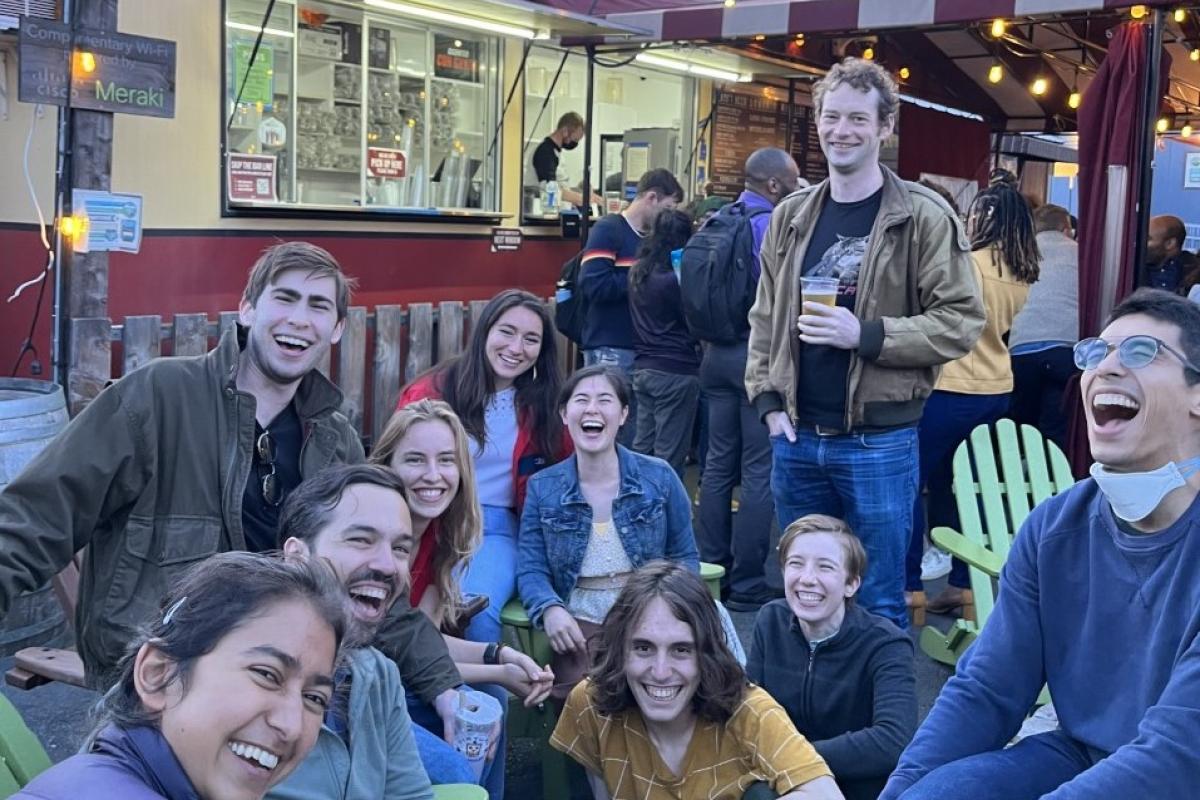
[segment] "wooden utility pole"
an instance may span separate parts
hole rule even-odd
[[[107,252],[74,253],[69,243],[64,243],[61,264],[61,296],[58,300],[60,339],[63,351],[55,355],[61,360],[65,355],[67,401],[72,416],[77,413],[100,392],[111,377],[111,349],[108,307],[109,261]],[[70,209],[72,189],[111,190],[113,113],[68,108],[68,152],[60,179],[60,187],[66,194],[64,208]],[[66,5],[72,30],[116,31],[118,22],[118,0],[70,0]]]

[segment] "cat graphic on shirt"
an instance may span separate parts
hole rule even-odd
[[[835,277],[839,279],[839,295],[852,296],[856,293],[860,268],[866,253],[869,236],[854,237],[838,235],[835,243],[826,250],[817,263],[807,275],[811,277]]]

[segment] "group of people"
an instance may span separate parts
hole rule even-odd
[[[968,227],[936,191],[902,180],[878,162],[897,115],[897,86],[877,64],[848,58],[814,86],[818,133],[831,176],[806,187],[787,153],[759,150],[748,162],[746,192],[722,214],[746,217],[755,294],[733,341],[696,341],[681,310],[675,255],[692,231],[677,180],[663,170],[646,173],[628,210],[598,221],[582,255],[585,367],[563,377],[546,304],[515,288],[487,302],[463,352],[409,384],[368,459],[319,365],[342,334],[352,283],[329,253],[300,241],[272,246],[252,268],[234,326],[207,356],[155,360],[104,390],[0,495],[0,612],[83,553],[76,637],[89,682],[103,693],[96,727],[80,752],[24,787],[19,798],[430,798],[432,784],[479,782],[495,800],[504,796],[504,717],[481,737],[461,720],[492,705],[555,703],[559,718],[550,743],[578,763],[596,800],[691,798],[1067,798],[1187,795],[1200,766],[1185,737],[1200,715],[1200,593],[1191,528],[1200,510],[1200,307],[1166,291],[1140,290],[1117,307],[1101,335],[1073,344],[1095,464],[1090,479],[1036,508],[1013,544],[992,616],[919,729],[904,586],[922,535],[920,492],[971,425],[995,418],[1013,388],[1013,361],[1067,345],[1034,322],[1011,360],[1007,349],[1046,274],[1062,219],[1049,210],[1035,220],[1013,184],[1000,174],[967,210]],[[542,665],[502,641],[500,612],[515,596],[549,640],[554,659]],[[747,658],[721,604],[698,575],[701,559],[731,566],[727,599],[759,610]],[[708,401],[709,443],[697,516],[679,473],[700,392]],[[1054,699],[1061,727],[1004,749],[1045,683]],[[777,598],[762,578],[773,516],[783,530],[777,555],[784,582]],[[833,305],[804,297],[808,278],[835,279]]]

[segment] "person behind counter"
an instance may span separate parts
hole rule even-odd
[[[558,176],[561,150],[573,151],[582,141],[586,134],[586,124],[582,116],[575,112],[567,112],[560,117],[554,131],[544,139],[535,150],[531,160],[538,184],[543,184],[547,181],[557,181],[562,183]],[[583,204],[582,192],[563,186],[559,197],[577,207]],[[592,203],[602,203],[600,196],[593,192]]]

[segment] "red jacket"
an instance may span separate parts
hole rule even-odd
[[[564,426],[562,433],[562,442],[558,453],[548,457],[539,451],[528,409],[518,409],[518,432],[512,459],[514,484],[518,515],[523,507],[528,479],[538,471],[568,457],[573,451],[573,444]],[[442,383],[445,371],[435,371],[416,378],[402,393],[398,402],[397,409],[422,399],[443,399]]]

